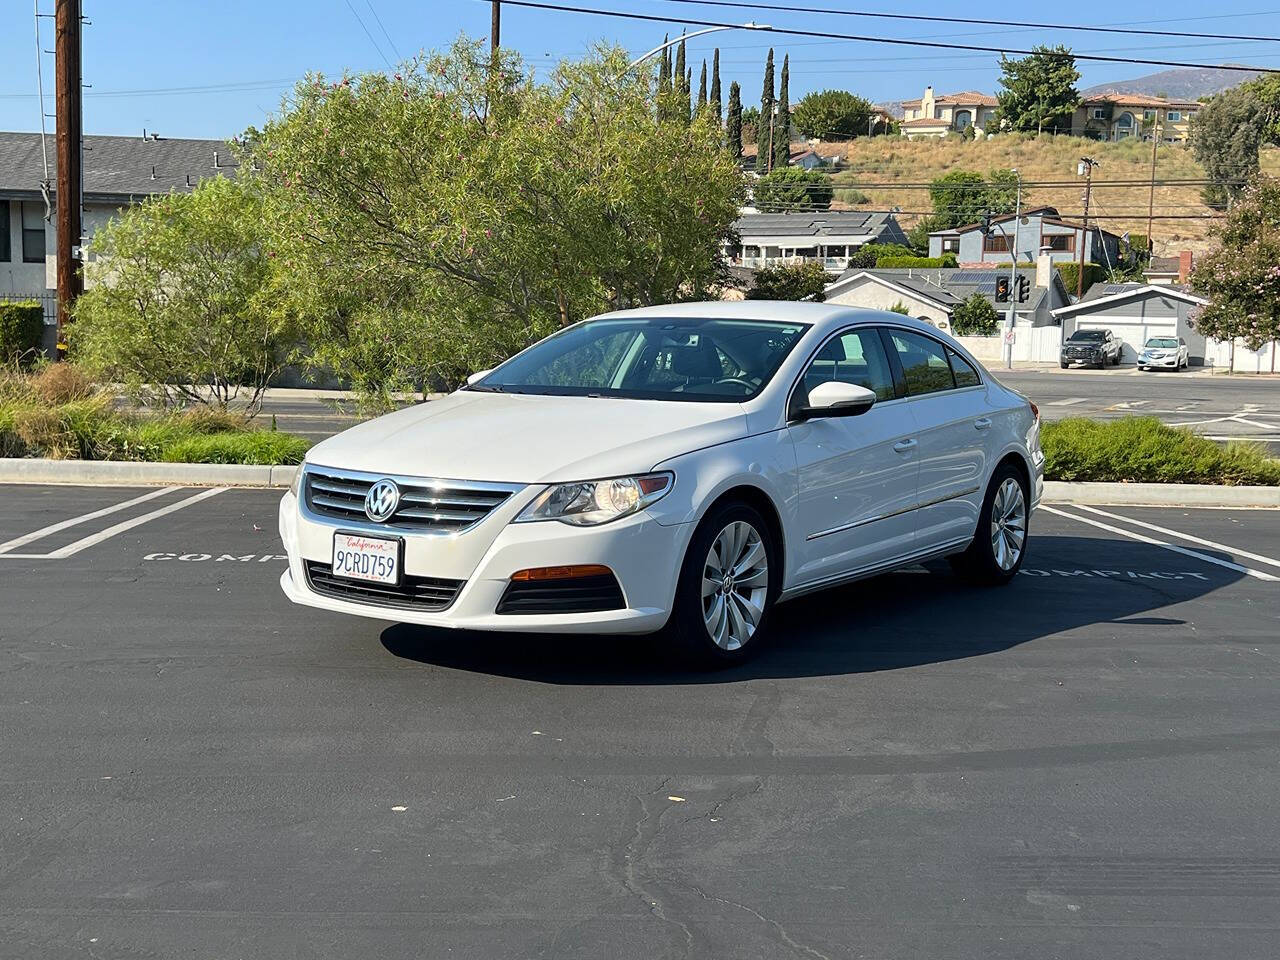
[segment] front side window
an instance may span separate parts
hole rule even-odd
[[[800,323],[728,319],[652,318],[599,319],[576,325],[533,346],[510,359],[467,389],[485,392],[713,402],[743,401],[754,397],[765,386],[808,327]]]
[[[929,338],[908,331],[894,330],[889,332],[889,339],[895,350],[901,366],[908,396],[917,396],[955,388],[955,382],[948,359],[941,344]]]
[[[23,261],[29,263],[45,262],[45,228],[42,205],[23,201],[21,205]]]
[[[894,389],[892,375],[882,342],[876,331],[867,329],[843,333],[829,340],[812,362],[803,377],[802,386],[805,398],[811,390],[822,383],[833,381],[861,386],[874,392],[880,402],[894,398]]]

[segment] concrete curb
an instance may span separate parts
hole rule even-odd
[[[105,485],[110,486],[154,486],[177,485],[194,486],[289,487],[297,466],[271,466],[228,464],[199,464],[156,462],[138,462],[0,458],[0,483]]]
[[[203,464],[0,458],[0,483],[129,486],[165,485],[288,488],[297,468],[293,466],[267,466],[220,464]],[[1191,507],[1259,507],[1280,508],[1280,487],[1258,486],[1225,486],[1206,484],[1088,483],[1049,481],[1045,483],[1044,502],[1108,505]]]
[[[1046,481],[1043,500],[1052,503],[1075,503],[1095,505],[1193,507],[1259,507],[1280,508],[1280,486],[1228,486],[1209,484],[1174,484]]]

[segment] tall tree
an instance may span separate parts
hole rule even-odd
[[[778,170],[788,167],[790,155],[790,127],[789,82],[789,54],[786,54],[782,66],[777,116],[774,126],[774,148],[773,169]]]
[[[1267,112],[1250,84],[1231,89],[1213,97],[1198,110],[1192,121],[1191,142],[1193,155],[1205,168],[1211,183],[1202,189],[1202,197],[1207,204],[1218,209],[1226,208],[1229,201],[1240,194],[1248,180],[1258,173],[1260,164],[1260,148],[1269,125]]]
[[[1039,133],[1047,127],[1057,129],[1070,126],[1070,118],[1081,100],[1075,85],[1080,76],[1069,48],[1062,46],[1049,47],[1041,45],[1033,47],[1033,53],[1019,60],[1001,56],[1001,90],[998,94],[1001,128]]]
[[[852,137],[866,134],[875,109],[869,101],[846,91],[836,90],[826,90],[807,94],[798,102],[793,112],[793,121],[803,135],[821,140],[836,137]]]
[[[771,146],[770,135],[774,105],[774,52],[772,46],[768,51],[763,80],[759,123],[756,133],[757,152],[756,157],[756,173],[761,174],[768,172],[770,164],[769,150]]]
[[[707,68],[706,59],[702,60],[700,78],[696,101],[695,112],[700,113],[704,111],[706,107],[707,97]]]
[[[438,379],[452,384],[561,326],[609,309],[701,297],[722,277],[721,245],[745,199],[742,174],[722,147],[722,132],[705,118],[691,124],[654,119],[651,81],[623,71],[628,59],[617,49],[557,67],[550,82],[538,82],[505,50],[501,73],[490,73],[488,49],[460,41],[452,51],[409,63],[399,79],[373,72],[334,85],[311,78],[299,85],[287,107],[253,138],[259,173],[247,162],[238,169],[272,199],[268,215],[259,217],[306,320],[305,340],[316,345],[314,360],[369,388]]]
[[[688,107],[689,92],[686,77],[686,42],[682,39],[677,48],[675,58],[673,84],[677,97],[677,112],[681,109],[682,104],[686,121],[690,114]]]
[[[710,92],[709,97],[709,104],[712,115],[717,124],[721,123],[722,119],[721,85],[719,67],[719,47],[714,50]]]
[[[1256,351],[1266,343],[1280,340],[1280,249],[1280,179],[1259,176],[1242,192],[1227,217],[1212,230],[1218,247],[1198,263],[1191,277],[1192,288],[1210,301],[1193,320],[1196,331],[1223,340],[1242,339],[1247,347]]]
[[[659,120],[666,118],[671,90],[671,69],[670,48],[666,47],[662,51],[659,65],[657,97],[658,95],[657,114]],[[669,42],[669,36],[664,35],[664,43]]]
[[[692,85],[692,69],[691,67],[686,70],[682,91],[682,97],[681,108],[683,112],[683,118],[687,121],[692,119],[693,113],[693,109],[691,93]]]
[[[834,189],[830,176],[819,171],[807,171],[799,167],[782,166],[755,181],[754,192],[754,204],[761,212],[780,212],[800,210],[828,210],[833,199]]]
[[[740,85],[734,81],[730,83],[725,131],[726,141],[729,152],[735,161],[740,159],[742,155],[742,106],[740,96]]]

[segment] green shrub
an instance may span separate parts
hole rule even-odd
[[[866,269],[876,267],[878,258],[896,256],[915,257],[919,255],[918,251],[908,246],[897,244],[890,244],[868,243],[857,249],[850,257],[849,264],[851,268]]]
[[[875,263],[876,268],[956,268],[958,261],[956,255],[951,252],[938,257],[900,256],[880,256]]]
[[[1280,461],[1268,459],[1260,445],[1236,443],[1223,447],[1188,430],[1171,427],[1154,418],[1130,417],[1110,422],[1075,418],[1042,424],[1041,439],[1046,458],[1045,475],[1049,480],[1088,481],[1280,485]]]
[[[1079,262],[1063,262],[1056,264],[1057,269],[1065,287],[1069,294],[1075,295],[1079,273]],[[1093,283],[1104,281],[1108,272],[1103,265],[1090,262],[1085,264],[1085,274],[1082,292],[1087,292]]]
[[[184,438],[166,446],[162,460],[173,462],[259,464],[281,465],[299,463],[310,445],[306,440],[297,436],[284,433],[258,430],[238,433],[209,434]]]
[[[823,291],[832,279],[824,270],[822,264],[816,261],[808,261],[798,264],[761,268],[755,272],[753,288],[746,294],[746,299],[755,300],[793,301],[812,300],[819,303],[824,300]]]
[[[855,188],[837,188],[835,191],[835,199],[843,203],[850,205],[858,205],[870,203],[871,199],[869,195]]]
[[[978,293],[974,293],[953,309],[953,332],[957,335],[963,336],[967,335],[988,336],[995,333],[999,324],[999,316],[991,302]]]
[[[0,302],[0,362],[10,362],[14,361],[29,362],[37,355],[42,341],[44,324],[42,306],[36,301]]]

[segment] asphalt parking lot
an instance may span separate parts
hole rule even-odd
[[[94,957],[859,958],[1273,958],[1280,930],[1280,511],[1052,507],[1036,515],[1025,571],[1007,589],[964,587],[941,565],[893,574],[779,607],[779,641],[746,667],[694,675],[665,666],[660,649],[637,639],[479,636],[352,619],[288,605],[276,584],[284,565],[274,517],[278,491],[8,486],[0,510],[0,957]]]

